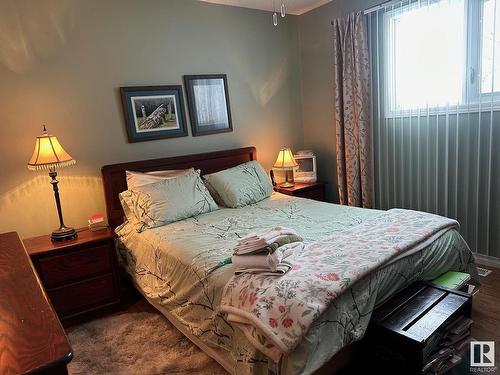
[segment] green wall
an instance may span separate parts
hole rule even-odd
[[[270,12],[216,5],[190,0],[0,0],[0,121],[2,133],[0,152],[0,231],[17,230],[22,237],[48,233],[58,224],[49,178],[44,172],[28,172],[26,165],[43,122],[57,136],[64,147],[77,161],[77,166],[60,170],[62,202],[67,224],[85,226],[87,217],[96,212],[105,212],[100,172],[101,166],[112,163],[202,152],[254,145],[264,166],[269,169],[281,146],[301,148],[303,142],[298,24],[296,16],[287,16],[277,29],[272,25]],[[131,144],[127,143],[119,92],[119,86],[137,85],[182,84],[182,74],[227,73],[234,132],[200,137],[188,137]]]

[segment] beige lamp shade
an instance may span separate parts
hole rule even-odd
[[[33,170],[46,170],[64,167],[76,164],[76,161],[64,150],[55,136],[48,134],[44,126],[42,134],[37,137],[34,152],[28,164],[28,169]]]
[[[282,148],[279,152],[277,159],[274,165],[273,166],[274,168],[291,169],[298,166],[297,162],[296,162],[290,149],[288,148]]]

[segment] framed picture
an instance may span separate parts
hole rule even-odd
[[[142,86],[140,87],[120,87],[123,108],[126,122],[126,126],[129,142],[137,142],[158,139],[188,136],[183,101],[182,86]]]
[[[227,77],[225,74],[212,74],[210,75],[188,75],[184,76],[184,82],[187,94],[188,105],[191,123],[192,135],[197,136],[227,132],[232,131],[232,124],[228,92]]]

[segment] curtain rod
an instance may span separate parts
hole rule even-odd
[[[402,0],[389,0],[377,5],[367,9],[363,11],[364,15],[366,15],[377,11],[391,5],[402,2]],[[334,25],[334,21],[332,19],[331,24],[332,25]]]
[[[380,4],[364,10],[364,14],[366,15],[374,12],[387,7],[388,6],[398,3],[400,3],[403,1],[401,0],[389,0],[391,1],[387,1]]]

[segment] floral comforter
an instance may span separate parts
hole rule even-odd
[[[420,251],[398,260],[364,277],[338,297],[311,326],[296,348],[277,363],[255,348],[241,330],[228,320],[226,313],[221,311],[222,291],[235,272],[231,264],[217,268],[218,263],[230,256],[238,238],[276,225],[285,225],[299,232],[307,244],[350,229],[370,219],[383,215],[384,211],[362,209],[330,204],[273,193],[271,197],[256,204],[236,209],[223,209],[138,233],[127,223],[117,228],[119,261],[148,300],[166,310],[191,334],[225,358],[233,374],[310,374],[327,362],[341,348],[362,337],[375,306],[414,281],[432,279],[449,270],[466,271],[477,276],[471,251],[457,231],[452,229]],[[250,329],[250,334],[266,346],[267,339],[258,330]]]
[[[448,230],[453,228],[458,229],[458,223],[454,220],[427,213],[408,210],[392,209],[381,215],[367,220],[358,225],[310,244],[292,260],[293,268],[283,276],[267,275],[239,274],[232,277],[223,293],[221,310],[228,313],[228,320],[235,323],[246,333],[249,340],[255,347],[277,362],[283,354],[289,353],[296,347],[312,325],[338,296],[360,279],[398,256],[404,256],[421,249]],[[273,345],[264,345],[253,337],[248,329],[248,325],[255,326]]]

